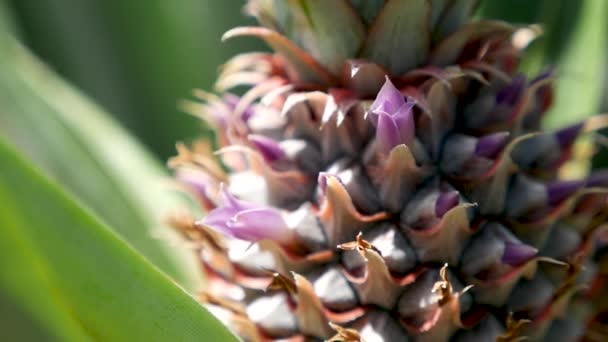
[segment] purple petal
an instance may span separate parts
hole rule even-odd
[[[502,258],[502,262],[509,265],[514,266],[520,265],[531,259],[538,253],[537,249],[528,245],[522,243],[510,242],[504,242],[504,250]]]
[[[236,211],[246,210],[258,207],[254,204],[239,200],[230,193],[223,184],[221,184],[220,191],[220,195],[222,206],[225,207],[231,208]]]
[[[504,147],[508,141],[509,137],[509,132],[498,132],[481,137],[478,141],[475,148],[475,154],[480,157],[490,158],[494,158]]]
[[[221,190],[222,205],[208,213],[204,218],[196,223],[208,226],[227,235],[237,238],[250,241],[257,241],[261,239],[268,238],[282,242],[286,242],[290,236],[290,231],[282,216],[281,212],[275,209],[261,207],[257,205],[243,201],[237,199],[225,189],[223,184]]]
[[[385,82],[371,106],[369,111],[376,113],[382,111],[389,113],[393,113],[397,111],[405,103],[405,99],[401,93],[393,84],[387,76],[385,78]]]
[[[440,218],[451,209],[458,205],[460,198],[458,191],[452,191],[448,192],[444,192],[439,195],[436,201],[435,208],[435,213],[436,217]]]
[[[256,208],[238,212],[227,223],[227,227],[234,237],[244,240],[251,241],[256,241],[267,238],[281,242],[286,242],[290,236],[290,231],[281,214],[278,210],[270,208]]]
[[[218,207],[210,212],[201,220],[197,221],[197,224],[201,224],[212,228],[220,232],[230,236],[234,236],[232,232],[228,226],[228,221],[238,213],[238,211],[231,207]]]
[[[175,178],[180,182],[191,188],[194,191],[201,196],[207,197],[207,191],[211,182],[210,178],[205,173],[192,171],[184,169],[180,169],[176,171]]]
[[[415,134],[415,126],[412,108],[413,108],[414,104],[413,102],[407,102],[402,105],[396,112],[391,114],[397,126],[400,133],[400,142],[409,145],[413,141]]]
[[[401,143],[401,135],[398,127],[393,117],[385,112],[378,112],[378,124],[376,132],[376,138],[378,146],[380,152],[384,154],[388,154],[393,148]]]
[[[585,123],[580,123],[560,130],[555,133],[556,139],[557,137],[558,142],[562,148],[566,148],[572,145],[572,144],[576,139],[581,131]]]
[[[499,91],[496,95],[496,104],[506,104],[511,106],[515,105],[521,94],[525,85],[525,75],[518,75],[513,78],[511,83]]]
[[[255,147],[262,155],[264,159],[268,162],[272,162],[278,160],[286,158],[286,154],[285,153],[280,146],[276,141],[270,138],[260,135],[249,135],[248,138]]]
[[[567,198],[575,192],[584,185],[583,181],[574,180],[576,181],[558,181],[551,184],[547,185],[547,191],[549,204],[553,205],[557,204]]]

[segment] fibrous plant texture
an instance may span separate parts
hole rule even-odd
[[[599,118],[551,132],[539,132],[541,120],[552,102],[552,69],[530,79],[516,72],[521,53],[517,27],[502,22],[470,19],[476,0],[331,0],[249,0],[245,10],[259,20],[260,27],[239,27],[226,33],[225,38],[252,36],[263,39],[274,51],[235,56],[223,66],[217,87],[221,95],[195,92],[204,101],[187,103],[188,109],[216,128],[219,150],[213,154],[209,144],[178,145],[179,154],[170,161],[178,179],[196,194],[207,214],[201,218],[176,217],[173,224],[193,242],[209,283],[200,299],[244,340],[419,341],[517,341],[525,337],[532,340],[567,341],[602,336],[602,269],[598,264],[605,229],[608,176],[602,172],[581,179],[565,180],[560,170],[571,158],[575,138],[598,127]],[[240,98],[227,91],[242,85],[248,88]]]

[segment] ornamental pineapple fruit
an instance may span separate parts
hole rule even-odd
[[[602,324],[603,275],[599,250],[605,245],[608,174],[600,172],[578,180],[563,180],[559,169],[571,158],[575,138],[604,124],[601,117],[553,132],[539,132],[541,119],[552,102],[551,69],[530,80],[515,72],[522,49],[514,38],[515,27],[499,21],[470,21],[476,0],[249,0],[245,10],[257,18],[262,27],[240,27],[227,32],[224,37],[251,36],[263,39],[275,52],[248,53],[234,57],[223,66],[217,86],[220,96],[194,91],[203,102],[187,102],[188,109],[215,128],[220,149],[213,153],[209,143],[178,145],[178,155],[169,161],[179,181],[196,195],[207,214],[202,219],[174,218],[173,223],[193,244],[209,282],[200,299],[237,334],[247,341],[282,340],[381,341],[518,341],[524,338],[539,341],[601,340],[606,331]],[[226,91],[243,86],[250,88],[240,98]]]

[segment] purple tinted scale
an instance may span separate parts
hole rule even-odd
[[[479,139],[476,145],[475,150],[475,154],[478,156],[488,158],[494,158],[504,147],[508,141],[509,137],[509,132],[499,132],[493,134],[487,135]]]
[[[556,139],[557,137],[558,142],[562,148],[566,148],[572,145],[572,144],[576,139],[580,133],[584,125],[582,122],[578,124],[574,125],[560,130],[555,133]]]
[[[496,95],[496,104],[506,104],[511,106],[515,105],[520,96],[523,91],[525,84],[525,75],[518,75],[513,78],[511,83],[499,91]]]
[[[514,266],[520,265],[531,259],[538,253],[537,249],[528,245],[521,243],[505,242],[504,246],[504,250],[502,258],[502,262],[509,265]]]
[[[575,192],[584,185],[583,181],[574,180],[576,181],[560,181],[552,183],[547,186],[547,190],[548,200],[550,205],[554,205],[559,203],[567,198]]]
[[[595,172],[587,179],[586,184],[587,187],[608,187],[608,170],[602,170],[604,171],[599,171]]]
[[[440,218],[444,216],[448,211],[458,205],[460,198],[458,191],[451,191],[449,192],[445,192],[440,194],[436,200],[435,209],[435,213],[436,217]]]

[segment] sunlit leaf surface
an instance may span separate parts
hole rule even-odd
[[[14,144],[49,175],[56,180],[96,213],[148,259],[189,289],[194,290],[199,286],[199,273],[186,249],[170,245],[176,238],[169,234],[170,230],[161,224],[171,209],[182,206],[168,193],[168,179],[163,165],[156,160],[106,113],[60,79],[32,56],[14,39],[0,33],[0,134]]]
[[[114,234],[109,228],[60,189],[58,185],[48,180],[15,153],[13,149],[1,141],[0,153],[0,291],[27,312],[57,340],[64,341],[229,341],[234,339],[223,325],[215,319],[198,303]]]

